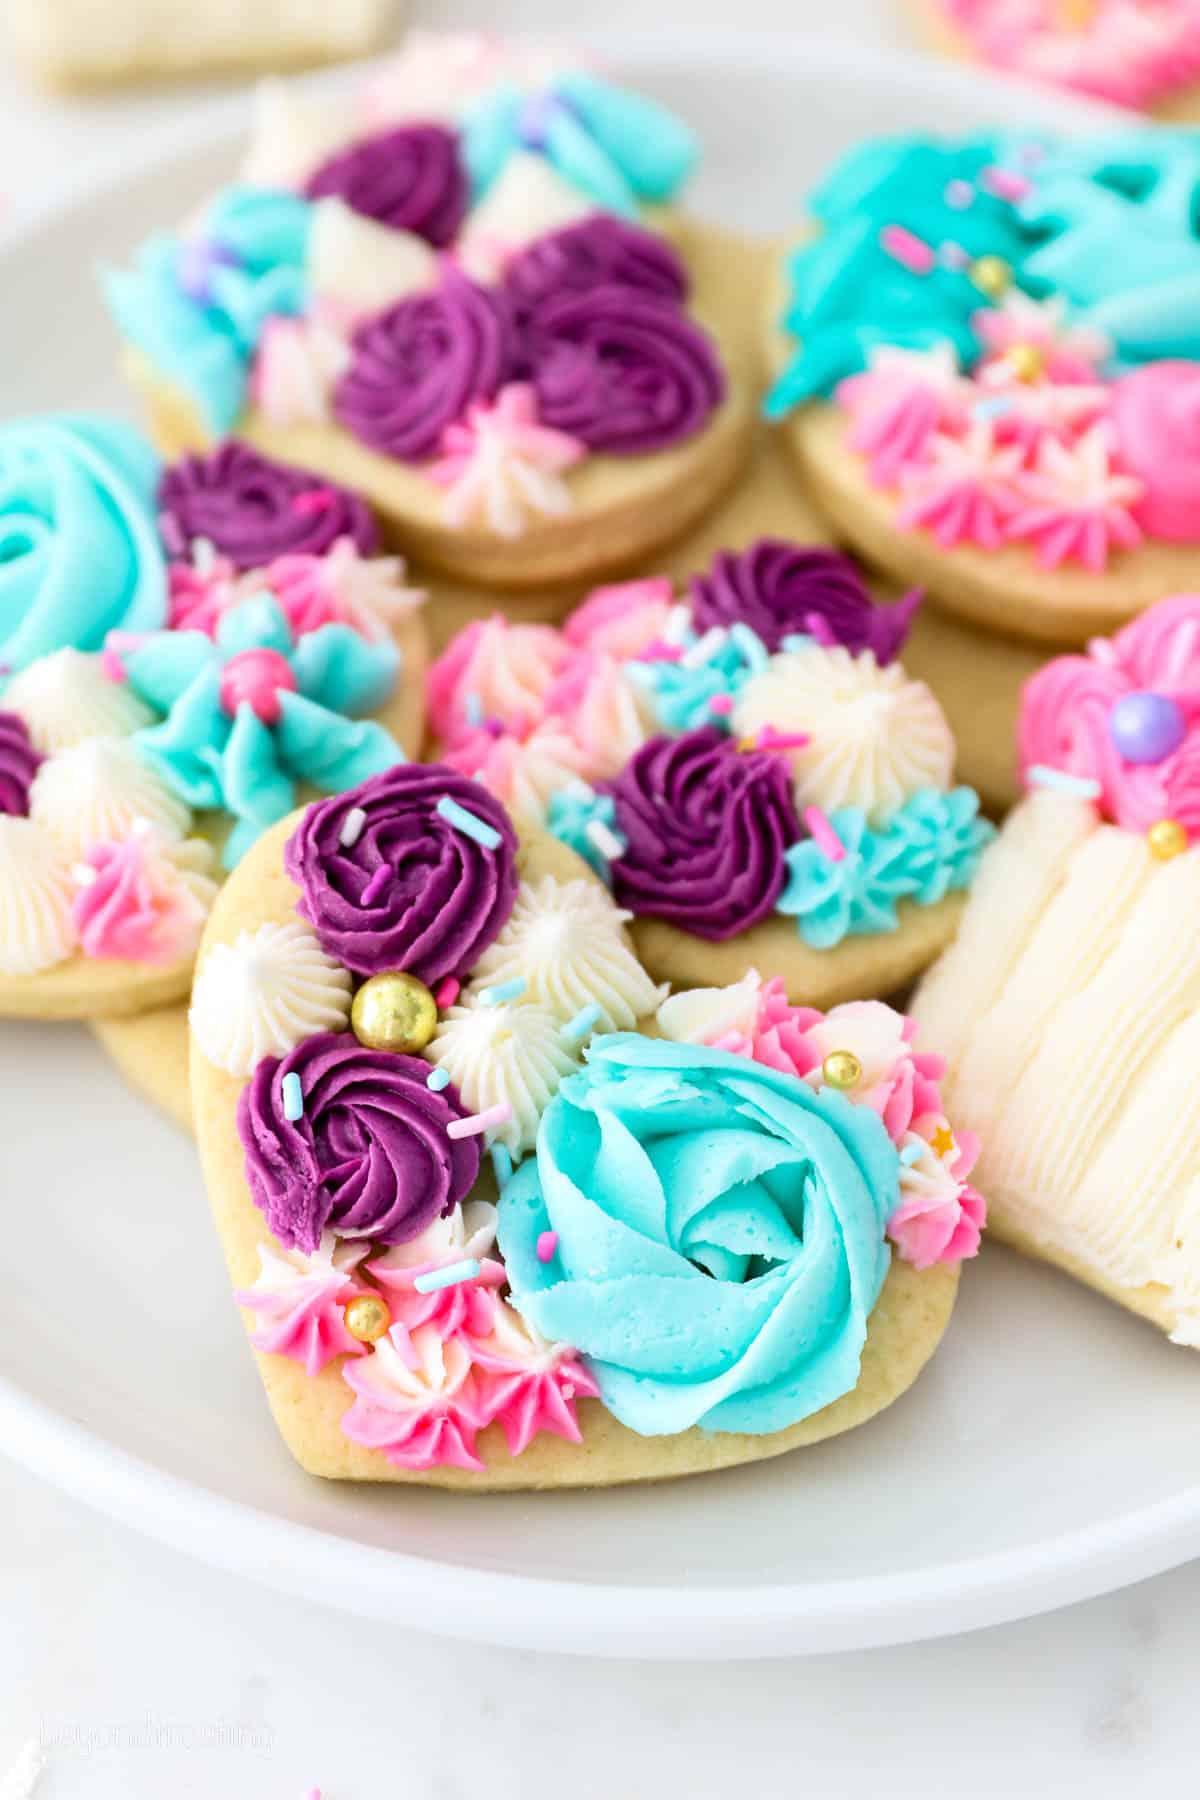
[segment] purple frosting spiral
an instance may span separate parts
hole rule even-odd
[[[30,787],[42,759],[33,748],[25,723],[18,714],[0,709],[0,815],[23,816],[28,815]]]
[[[278,557],[294,554],[325,555],[341,537],[350,537],[362,555],[374,554],[379,547],[378,527],[364,499],[314,473],[270,460],[242,442],[230,439],[206,454],[186,456],[164,471],[158,495],[160,530],[168,556],[186,559],[195,540],[206,539],[240,570],[263,567]]]
[[[628,287],[609,283],[578,293],[569,292],[550,298],[531,312],[523,331],[522,362],[537,392],[541,422],[572,435],[594,450],[620,454],[642,454],[669,447],[700,431],[725,395],[724,378],[711,341],[675,304]]]
[[[614,283],[680,305],[687,299],[688,279],[683,262],[672,245],[661,238],[615,216],[597,214],[535,240],[512,260],[506,271],[505,285],[517,313],[528,311],[561,294],[587,292],[601,284]]]
[[[869,648],[881,665],[893,660],[902,647],[923,595],[915,590],[893,606],[875,607],[854,561],[839,551],[768,538],[760,540],[742,552],[719,551],[707,573],[693,577],[690,588],[696,631],[743,622],[753,630],[770,652],[777,651],[787,635],[808,633],[823,643],[841,645],[856,654]]]
[[[406,970],[431,987],[447,976],[464,976],[503,927],[511,912],[517,888],[515,832],[502,806],[478,783],[443,765],[399,764],[356,788],[311,806],[285,847],[284,868],[302,893],[298,911],[311,923],[324,949],[353,972],[365,976],[393,969]],[[472,815],[485,838],[498,837],[493,848],[439,813],[439,802],[451,801]],[[341,842],[346,816],[357,808],[366,816],[351,846]]]
[[[472,1188],[480,1163],[479,1137],[449,1139],[446,1126],[467,1114],[453,1085],[435,1093],[426,1086],[430,1067],[422,1058],[364,1048],[351,1033],[321,1033],[305,1039],[283,1059],[268,1057],[259,1062],[238,1101],[237,1124],[251,1196],[281,1245],[315,1251],[323,1229],[394,1245],[413,1239],[438,1217],[450,1213]],[[287,1119],[283,1095],[284,1077],[297,1074],[305,1107],[299,1119]]]
[[[472,401],[490,399],[511,373],[513,344],[508,306],[500,294],[477,285],[453,267],[447,267],[436,290],[403,299],[359,326],[352,339],[352,361],[334,389],[334,412],[339,421],[359,440],[384,453],[403,460],[418,460],[435,452],[446,426],[463,416]]]
[[[338,197],[356,212],[393,229],[411,231],[440,248],[454,239],[466,211],[469,197],[468,179],[460,156],[458,135],[440,124],[416,123],[391,128],[357,141],[326,160],[309,179],[304,190],[309,200]]]
[[[607,789],[615,803],[614,825],[628,848],[611,866],[615,900],[639,915],[652,915],[715,942],[739,934],[770,914],[786,879],[785,851],[803,836],[794,810],[787,760],[773,752],[740,752],[716,727],[706,727],[676,738],[658,737],[644,745]]]

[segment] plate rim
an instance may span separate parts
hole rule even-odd
[[[1200,1553],[1200,1484],[1100,1523],[938,1568],[817,1583],[667,1587],[554,1579],[474,1569],[351,1540],[229,1497],[130,1453],[0,1373],[0,1439],[6,1456],[94,1509],[178,1551],[275,1589],[344,1611],[413,1623],[438,1635],[530,1650],[645,1659],[730,1660],[869,1648],[937,1637],[1028,1617],[1150,1577]],[[581,33],[576,39],[586,50],[653,71],[688,64],[703,70],[819,67],[828,80],[916,83],[929,94],[978,99],[1002,113],[1006,98],[1053,124],[1130,122],[1129,115],[1077,97],[1033,89],[1011,78],[883,47],[793,39],[763,31],[694,30],[682,52],[675,33]],[[197,101],[178,119],[147,127],[123,149],[109,149],[28,197],[0,225],[0,255],[9,256],[56,218],[119,187],[127,176],[161,171],[244,130],[251,98],[246,89]],[[334,87],[379,64],[376,58],[302,79],[304,89]]]

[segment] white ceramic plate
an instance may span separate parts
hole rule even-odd
[[[151,1534],[228,1568],[349,1610],[517,1646],[624,1655],[722,1657],[855,1647],[905,1640],[1013,1618],[1114,1587],[1200,1552],[1200,1445],[1196,1359],[1068,1281],[993,1248],[967,1272],[953,1326],[934,1364],[912,1393],[874,1424],[821,1448],[747,1470],[649,1489],[542,1497],[482,1497],[330,1487],[303,1477],[278,1444],[242,1341],[191,1146],[129,1094],[83,1030],[0,1026],[0,1135],[5,1213],[1,1237],[0,1446],[46,1477]],[[736,224],[778,229],[796,216],[798,197],[836,151],[871,129],[1081,118],[1083,109],[917,61],[741,40],[688,47],[607,45],[613,64],[697,123],[709,152],[696,203]],[[223,104],[158,159],[82,200],[44,202],[39,216],[0,242],[0,335],[4,410],[124,404],[90,271],[190,204],[231,168],[239,114]]]

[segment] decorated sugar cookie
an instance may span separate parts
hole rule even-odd
[[[15,667],[0,693],[0,1014],[53,1018],[134,1015],[184,998],[216,884],[263,831],[310,791],[335,791],[391,766],[420,742],[424,643],[414,609],[422,596],[404,586],[399,561],[377,556],[376,525],[360,499],[235,447],[158,472],[147,451],[152,479],[137,508],[112,481],[101,490],[87,432],[48,425],[35,445],[48,456],[44,471],[29,456],[26,506],[41,528],[17,518],[26,548],[10,563]],[[52,642],[69,621],[88,649],[63,647],[24,657],[29,643]]]
[[[1200,87],[1200,18],[1190,0],[915,0],[911,10],[928,38],[947,53],[1115,104],[1175,119],[1194,119]]]
[[[985,1209],[968,1176],[978,1147],[941,1110],[939,1058],[916,1046],[911,1023],[877,1002],[821,1012],[789,1005],[778,981],[749,973],[737,987],[665,998],[637,961],[619,909],[584,862],[534,828],[519,834],[493,795],[449,766],[400,766],[273,828],[246,857],[216,903],[202,948],[191,1012],[193,1086],[199,1142],[215,1218],[276,1422],[297,1461],[318,1475],[487,1488],[595,1485],[697,1472],[766,1456],[846,1430],[887,1405],[915,1379],[950,1317],[961,1260],[977,1250]]]
[[[691,280],[687,226],[660,211],[675,196],[696,158],[692,134],[665,110],[563,57],[467,58],[454,40],[378,77],[352,100],[312,108],[279,88],[268,92],[241,180],[213,196],[194,218],[144,244],[132,270],[109,274],[108,297],[159,440],[174,453],[232,435],[363,491],[406,552],[452,571],[520,586],[569,580],[623,566],[685,530],[732,480],[746,452],[753,408],[746,364],[728,359],[709,326],[715,302]]]
[[[1185,593],[1162,601],[1111,639],[1049,663],[1025,688],[1018,744],[1029,796],[1007,821],[985,859],[956,944],[927,978],[917,997],[915,1015],[950,1058],[945,1090],[955,1117],[987,1136],[981,1174],[1000,1236],[1070,1272],[1164,1328],[1176,1342],[1200,1346],[1199,1102],[1195,1077],[1200,998],[1200,848],[1198,697],[1200,693],[1200,596]]]
[[[953,784],[954,742],[931,690],[908,677],[897,658],[918,597],[876,608],[850,558],[830,549],[764,538],[743,550],[720,552],[682,595],[663,577],[598,588],[560,629],[488,619],[466,627],[433,664],[427,685],[428,724],[447,762],[484,783],[521,819],[549,830],[590,862],[633,918],[632,931],[643,961],[656,977],[691,986],[738,979],[751,966],[771,968],[792,997],[822,1003],[899,988],[948,943],[990,827],[979,818],[977,795]]]
[[[868,143],[846,158],[810,199],[812,234],[786,257],[773,307],[775,384],[767,401],[816,501],[842,536],[899,579],[921,581],[938,604],[986,626],[1035,640],[1070,644],[1125,622],[1165,592],[1192,584],[1200,567],[1200,474],[1194,418],[1200,387],[1200,249],[1193,217],[1200,148],[1187,134],[1133,129],[1082,140],[1023,139],[996,135],[957,141],[909,138]]]

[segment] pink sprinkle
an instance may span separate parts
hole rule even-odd
[[[660,640],[655,640],[644,648],[638,657],[639,661],[663,660],[678,661],[682,654],[682,646],[670,644]]]
[[[813,805],[806,808],[803,813],[803,820],[813,840],[833,863],[845,859],[845,847],[837,836],[827,816],[819,807]]]
[[[100,663],[102,672],[106,678],[115,683],[124,683],[128,678],[127,671],[120,656],[114,648],[106,647],[101,654]]]
[[[709,710],[714,714],[725,716],[730,714],[733,709],[733,696],[727,693],[713,695],[708,702]]]
[[[803,748],[812,743],[811,734],[801,732],[783,733],[768,724],[759,731],[757,743],[759,749],[780,751]]]
[[[1022,201],[1031,192],[1032,186],[1028,178],[1017,172],[994,165],[986,168],[980,174],[980,184],[996,197],[1012,202]]]
[[[447,1137],[457,1139],[482,1134],[492,1127],[506,1124],[512,1118],[512,1106],[510,1101],[502,1101],[478,1114],[453,1120],[446,1127]]]
[[[547,1264],[555,1254],[559,1240],[557,1231],[547,1230],[539,1234],[536,1243],[536,1254],[539,1261]]]
[[[714,1041],[710,1047],[735,1054],[745,1054],[747,1050],[747,1040],[743,1033],[731,1029]]]
[[[461,990],[461,984],[456,978],[447,976],[434,991],[433,995],[436,1005],[441,1009],[452,1006],[457,999]]]
[[[949,181],[944,191],[945,204],[956,210],[964,210],[971,205],[974,198],[974,189],[970,183],[960,178]]]
[[[915,274],[926,275],[936,266],[936,255],[927,243],[901,225],[888,225],[881,230],[879,240],[881,248],[895,260]]]
[[[822,615],[814,612],[805,616],[804,623],[806,632],[822,647],[829,648],[837,647],[838,643],[837,637],[829,623]]]
[[[336,502],[336,495],[330,487],[326,486],[302,492],[293,497],[291,504],[292,510],[296,513],[303,516],[323,511]]]
[[[382,862],[369,879],[362,893],[360,903],[364,906],[371,906],[380,896],[392,878],[393,872],[390,866]]]

